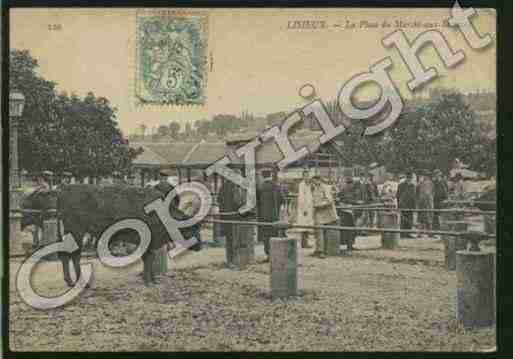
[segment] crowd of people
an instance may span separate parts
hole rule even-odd
[[[302,174],[302,178],[297,187],[297,194],[293,211],[284,211],[289,215],[283,216],[283,206],[287,206],[286,196],[282,187],[269,171],[263,171],[263,182],[257,188],[258,220],[264,222],[286,221],[295,225],[292,231],[298,233],[302,248],[310,248],[309,238],[315,237],[315,247],[314,254],[322,258],[325,256],[325,241],[327,230],[310,228],[312,226],[333,225],[374,228],[382,226],[380,213],[370,207],[386,207],[404,209],[400,216],[400,229],[440,230],[440,214],[432,210],[444,208],[444,202],[449,196],[449,188],[448,181],[439,169],[432,172],[425,171],[411,172],[391,178],[380,185],[376,183],[374,175],[370,173],[363,177],[345,176],[334,182],[328,182],[318,175],[310,176],[310,171],[306,168]],[[273,227],[259,227],[259,238],[264,242],[266,255],[269,253],[269,239],[277,233]],[[357,232],[353,231],[343,231],[341,235],[341,243],[346,244],[348,250],[352,250]],[[456,176],[452,181],[453,194],[457,198],[462,190],[462,180],[461,176]],[[416,237],[415,235],[402,233],[401,237]],[[416,213],[416,226],[414,223]]]
[[[257,203],[256,210],[242,216],[238,211],[245,201],[245,195],[240,187],[230,181],[224,181],[217,194],[217,201],[223,220],[257,220],[261,222],[287,222],[294,225],[292,232],[296,232],[299,237],[302,248],[312,248],[310,240],[313,236],[315,245],[314,256],[324,257],[326,253],[325,241],[328,229],[311,228],[315,226],[336,225],[348,227],[363,227],[374,228],[382,226],[381,217],[372,207],[386,207],[404,209],[400,214],[400,228],[409,230],[415,228],[414,221],[416,212],[416,227],[423,230],[440,230],[440,214],[431,210],[444,208],[444,202],[449,196],[449,183],[440,170],[429,172],[425,171],[409,172],[403,175],[390,177],[379,186],[376,182],[374,176],[370,173],[362,177],[346,176],[329,181],[317,174],[312,176],[309,169],[303,170],[301,179],[297,187],[297,193],[292,207],[287,186],[278,181],[276,172],[271,169],[265,169],[260,172],[261,179],[257,187]],[[177,196],[173,204],[180,208],[186,215],[191,216],[199,209],[200,204],[199,199],[194,196],[180,196],[180,202]],[[70,183],[71,173],[64,173],[58,185],[52,185],[51,173],[43,173],[37,180],[38,190],[48,190]],[[269,239],[280,234],[275,226],[258,226],[258,239],[264,243],[265,254],[269,256],[270,248]],[[234,224],[222,224],[222,229],[226,246],[234,246]],[[348,250],[352,251],[357,231],[343,231],[340,235],[342,244],[346,245]],[[451,179],[454,198],[458,198],[463,191],[463,179],[459,175]],[[167,174],[161,173],[157,186],[169,186]],[[194,178],[194,181],[200,181],[209,187],[212,187],[201,178]],[[401,233],[401,237],[415,237],[414,234]],[[114,175],[114,183],[118,182]],[[129,179],[126,184],[132,184]]]

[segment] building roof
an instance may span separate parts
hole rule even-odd
[[[159,167],[167,162],[166,159],[154,152],[147,146],[142,144],[137,144],[133,143],[135,144],[131,144],[131,147],[138,148],[142,148],[143,152],[136,157],[133,161],[133,165],[137,167]]]
[[[135,148],[141,147],[144,151],[133,162],[134,167],[159,168],[206,168],[218,160],[227,155],[232,159],[232,163],[242,165],[244,161],[243,157],[236,158],[233,153],[234,149],[241,147],[238,140],[236,146],[231,146],[222,142],[211,142],[201,141],[194,143],[177,142],[173,143],[143,143],[132,142],[130,145]],[[283,159],[283,155],[274,140],[268,140],[256,148],[256,162],[257,166],[271,166]],[[289,138],[294,148],[298,149],[305,146],[312,152],[316,146],[320,145],[318,138],[322,135],[322,131],[315,132],[311,131],[307,134],[292,134]],[[243,136],[247,142],[256,137]],[[230,141],[231,144],[235,143]]]

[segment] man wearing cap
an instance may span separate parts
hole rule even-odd
[[[434,209],[443,209],[443,203],[448,197],[448,186],[442,175],[442,173],[438,168],[434,173],[434,179],[433,183],[434,187]],[[433,212],[433,230],[440,230],[440,212]]]
[[[416,186],[413,182],[413,176],[410,171],[406,176],[405,180],[399,184],[396,196],[398,204],[398,208],[412,209],[415,208],[416,192]],[[412,229],[413,223],[413,212],[410,211],[406,212],[401,210],[400,229]],[[404,233],[401,233],[401,238],[414,237],[413,235],[408,235]]]
[[[280,209],[283,202],[283,199],[280,186],[273,180],[272,171],[268,170],[263,170],[262,173],[263,180],[257,191],[258,220],[262,222],[277,222],[280,218]],[[264,251],[267,256],[267,260],[269,260],[270,243],[269,242],[271,237],[277,236],[277,231],[275,227],[265,226],[258,226],[258,234],[264,243]]]

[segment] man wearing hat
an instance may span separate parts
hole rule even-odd
[[[453,188],[454,198],[458,200],[463,200],[464,198],[464,189],[463,178],[462,173],[458,172],[453,176],[452,180],[453,184]]]
[[[239,208],[244,204],[244,200],[242,190],[240,187],[230,180],[224,179],[217,195],[220,215],[219,219],[229,221],[241,221],[246,218],[238,213]],[[228,267],[233,267],[235,258],[235,249],[238,244],[234,241],[238,240],[234,235],[235,225],[230,223],[221,223],[221,231],[225,237],[226,257],[226,263]],[[231,168],[237,173],[241,174],[241,170],[237,168]]]
[[[118,185],[123,183],[122,177],[120,172],[118,171],[114,171],[112,175],[113,181],[113,183]]]
[[[167,195],[168,193],[174,189],[174,187],[168,180],[168,174],[160,170],[159,175],[159,182],[155,185],[155,189],[159,190],[162,193]],[[178,195],[177,195],[173,198],[172,205],[179,209],[180,203],[180,199]]]
[[[36,183],[36,190],[48,190],[50,189],[50,185],[48,180],[44,173],[43,173],[36,175],[35,179]]]
[[[351,175],[346,176],[344,180],[345,184],[337,195],[338,201],[342,207],[348,206],[349,205],[356,204],[357,200],[355,198],[356,193],[353,184],[353,179]],[[355,226],[353,211],[349,210],[343,210],[341,209],[336,212],[340,218],[340,226],[353,227]],[[352,231],[342,231],[341,236],[342,241],[340,242],[346,243],[348,250],[352,250],[355,240],[356,232]]]
[[[379,200],[379,195],[378,188],[374,180],[374,175],[369,172],[366,178],[365,185],[365,193],[366,191],[365,199],[366,204],[372,204]],[[367,212],[368,224],[371,227],[373,227],[375,222],[376,212],[371,210]]]
[[[52,189],[53,187],[53,172],[48,170],[44,170],[42,174],[42,180],[45,182],[48,189]]]
[[[417,207],[420,209],[429,210],[433,209],[433,202],[434,187],[433,183],[430,178],[427,171],[422,171],[420,174],[420,178],[419,183],[417,187]],[[418,213],[418,220],[423,229],[428,230],[432,230],[433,212],[422,211]]]
[[[448,186],[442,175],[442,173],[438,168],[434,172],[434,178],[433,182],[434,188],[434,209],[443,209],[443,203],[448,197]],[[433,212],[433,230],[440,230],[440,212]]]
[[[407,208],[411,209],[415,208],[416,192],[416,187],[413,181],[413,174],[410,172],[408,172],[404,181],[399,184],[398,189],[396,195],[397,200],[399,209],[403,208]],[[403,229],[412,229],[413,223],[413,212],[405,212],[401,211],[400,228]],[[414,237],[413,235],[408,235],[401,232],[401,238]]]
[[[136,184],[135,181],[135,175],[133,173],[129,173],[127,177],[127,182],[129,185],[134,186]]]
[[[62,179],[61,183],[62,185],[66,185],[71,184],[71,178],[73,177],[72,173],[68,172],[63,172],[62,175]]]
[[[279,221],[280,215],[280,210],[283,200],[281,189],[279,185],[273,180],[272,171],[268,169],[262,170],[262,182],[257,191],[258,220],[262,222],[275,222]],[[269,242],[271,237],[277,236],[277,231],[275,227],[265,226],[258,226],[258,236],[264,243],[264,253],[268,256],[267,261],[269,258],[270,244]]]

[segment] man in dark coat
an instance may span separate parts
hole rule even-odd
[[[218,193],[218,198],[219,210],[221,214],[219,217],[220,220],[233,221],[239,221],[243,219],[238,213],[239,208],[242,206],[241,188],[231,181],[226,179],[225,178]],[[221,226],[221,231],[225,238],[226,254],[227,265],[230,266],[233,264],[234,244],[234,224],[223,223]]]
[[[279,220],[280,216],[280,210],[283,200],[282,192],[280,187],[273,179],[269,170],[262,171],[263,181],[257,191],[258,220],[264,222],[275,222]],[[259,226],[258,230],[259,232],[259,237],[264,241],[264,253],[268,256],[267,260],[269,260],[270,243],[269,242],[271,237],[277,236],[277,231],[275,227],[265,226]]]
[[[171,191],[175,188],[168,180],[168,175],[163,172],[159,172],[159,182],[155,185],[155,189],[156,189],[162,193],[166,194]],[[178,195],[177,195],[173,198],[172,203],[172,205],[177,208],[179,208],[180,204],[180,199]]]
[[[437,169],[434,173],[434,178],[433,182],[434,188],[434,209],[440,209],[444,208],[443,203],[448,197],[448,187],[447,182],[443,179],[441,170]],[[440,230],[440,212],[433,212],[433,230]]]
[[[338,195],[338,203],[343,207],[349,205],[357,204],[358,200],[357,199],[359,195],[355,189],[352,176],[345,177],[345,184],[342,188]],[[349,210],[338,209],[337,213],[340,219],[339,222],[341,226],[350,227],[355,227],[355,220],[354,216],[353,211]],[[356,232],[352,231],[342,231],[341,238],[341,242],[347,245],[348,250],[352,250],[355,240]]]
[[[379,200],[379,195],[378,188],[375,182],[374,183],[374,178],[373,174],[369,173],[365,185],[366,199],[365,203],[370,204],[372,204]],[[373,226],[375,221],[376,213],[376,212],[372,210],[368,211],[368,218],[369,222],[368,225],[372,227]]]
[[[473,205],[483,211],[496,211],[496,185],[494,184],[484,189],[484,193],[475,201],[478,202]],[[485,214],[484,216],[485,224],[484,228],[486,233],[496,234],[496,224],[495,215],[491,214]]]
[[[398,203],[398,209],[404,208],[415,209],[416,190],[416,186],[412,181],[413,178],[412,173],[408,173],[405,180],[399,184],[396,196]],[[401,212],[400,229],[412,229],[413,223],[413,211],[407,212]],[[412,235],[408,235],[401,232],[401,238],[410,237],[415,237]]]
[[[353,187],[352,185],[354,204],[357,205],[362,205],[365,203],[366,197],[365,185],[359,177],[353,178]],[[360,226],[363,220],[363,216],[364,212],[360,209],[356,209],[353,211],[355,223],[359,223]]]

